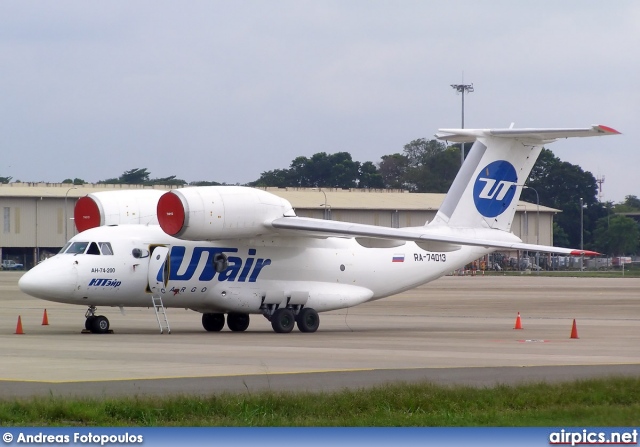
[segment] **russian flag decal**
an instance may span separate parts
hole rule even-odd
[[[392,262],[404,262],[404,258],[406,256],[403,254],[394,254],[392,260]]]

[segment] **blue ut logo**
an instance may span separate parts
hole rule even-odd
[[[515,195],[517,180],[517,174],[515,169],[512,164],[507,161],[499,160],[491,163],[481,170],[476,179],[473,190],[474,203],[480,214],[486,217],[495,217],[503,213],[510,205]]]

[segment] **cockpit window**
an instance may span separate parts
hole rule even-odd
[[[91,242],[88,249],[87,248],[86,254],[93,255],[100,255],[100,251],[97,244],[95,242]]]
[[[80,254],[84,253],[86,249],[89,244],[89,242],[74,242],[70,244],[69,245],[65,253],[70,254]]]
[[[60,253],[73,254],[106,255],[113,255],[112,245],[108,242],[69,242],[61,249]]]
[[[100,249],[103,255],[113,255],[113,251],[110,243],[108,242],[99,242]]]

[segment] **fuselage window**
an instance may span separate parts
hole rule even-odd
[[[100,255],[100,251],[97,244],[94,242],[92,242],[89,246],[88,251],[87,249],[86,254],[93,255]]]
[[[101,251],[103,255],[113,255],[113,251],[110,243],[106,242],[100,242],[99,244]]]

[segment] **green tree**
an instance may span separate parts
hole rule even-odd
[[[616,256],[636,253],[640,242],[640,229],[636,221],[628,217],[620,215],[613,215],[615,216],[601,218],[597,221],[597,225],[594,233],[595,239],[595,246],[598,251]]]
[[[421,137],[420,139],[414,140],[404,146],[404,153],[407,157],[411,166],[414,167],[419,167],[427,164],[429,159],[439,154],[446,149],[446,144],[438,140],[427,140]]]
[[[63,179],[62,183],[65,184],[82,185],[87,183],[87,182],[83,180],[78,178],[72,179],[69,178],[64,180]]]
[[[252,186],[266,186],[285,187],[289,186],[302,187],[326,187],[341,188],[374,187],[369,185],[381,185],[380,179],[376,177],[376,166],[369,162],[365,166],[354,160],[348,152],[340,152],[332,154],[321,152],[313,155],[309,158],[301,155],[292,161],[289,169],[280,169],[263,172],[259,179],[248,184]]]
[[[330,155],[325,152],[315,153],[311,158],[303,157],[298,157],[292,162],[290,170],[293,179],[296,179],[298,186],[305,187],[324,187],[347,188],[355,188],[358,177],[359,163],[353,161],[351,155],[346,152],[340,152]]]
[[[557,222],[553,222],[553,245],[560,247],[569,247],[570,243],[567,235],[563,228],[559,226]]]
[[[624,204],[636,210],[640,210],[640,200],[637,196],[633,195],[627,195],[626,197],[625,195],[625,200]]]
[[[446,193],[449,189],[459,170],[460,166],[460,159],[459,148],[443,146],[439,152],[435,153],[425,160],[424,164],[411,170],[411,178],[417,192]]]
[[[119,178],[109,178],[107,179],[98,181],[97,184],[120,184],[121,182]]]
[[[100,184],[144,184],[149,182],[149,178],[150,174],[146,168],[136,168],[126,171],[118,178],[111,178],[97,182]]]
[[[385,188],[392,189],[407,189],[406,178],[409,167],[409,160],[407,156],[399,153],[382,156],[381,162],[379,164],[379,171]]]
[[[277,169],[275,170],[263,172],[257,180],[249,183],[248,186],[259,187],[282,187],[297,186],[297,181],[293,179],[292,172],[288,169]]]
[[[304,156],[299,156],[294,159],[290,165],[289,172],[290,170],[291,179],[294,183],[293,186],[304,187],[308,187],[312,185],[315,179],[315,177],[311,167],[311,160]],[[321,166],[322,162],[326,157],[326,153],[317,153],[312,156],[315,160],[317,167],[323,171],[327,167]]]
[[[567,162],[563,162],[547,149],[543,149],[526,184],[539,192],[540,204],[562,210],[556,217],[556,223],[567,233],[568,242],[567,246],[579,248],[582,234],[585,248],[593,244],[592,234],[595,229],[595,222],[607,213],[606,208],[596,200],[597,186],[595,177],[589,172],[583,170],[578,166]],[[580,208],[581,198],[583,206],[582,213]],[[583,225],[583,231],[581,234],[581,220]]]
[[[358,188],[376,189],[384,188],[383,178],[378,169],[372,162],[368,161],[361,164],[359,169],[358,178]]]
[[[145,183],[143,184],[148,185],[179,185],[179,186],[187,184],[187,182],[181,179],[177,179],[175,175],[173,175],[168,177],[162,178],[151,179]]]
[[[148,185],[184,185],[188,183],[181,179],[176,179],[175,175],[162,178],[150,179],[150,172],[145,168],[135,168],[128,171],[126,171],[118,178],[111,178],[99,181],[98,184],[125,184]]]
[[[0,184],[7,184],[11,182],[12,177],[8,176],[10,177],[0,177]]]
[[[616,204],[613,208],[615,213],[636,212],[640,212],[640,200],[637,196],[633,195],[627,195],[624,202]]]
[[[217,182],[211,181],[194,181],[189,183],[190,186],[219,186],[222,184]]]
[[[412,141],[404,146],[402,154],[395,154],[381,157],[380,170],[385,186],[398,189],[407,189],[413,192],[447,192],[459,169],[460,161],[459,147],[448,147],[443,143],[437,140],[428,140],[421,138]]]
[[[340,152],[330,155],[328,158],[330,168],[324,173],[329,182],[324,184],[331,187],[340,188],[354,188],[358,186],[358,180],[360,176],[360,163],[353,160],[351,154],[347,152]],[[318,184],[312,186],[323,186],[319,180]]]
[[[120,183],[127,184],[144,184],[149,181],[150,174],[146,168],[136,168],[126,171],[119,177]]]

